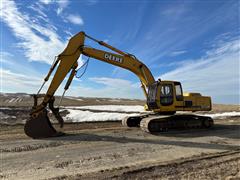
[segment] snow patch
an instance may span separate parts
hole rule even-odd
[[[64,108],[75,109],[84,110],[82,109],[91,110],[95,110],[108,111],[127,112],[143,112],[145,111],[143,106],[138,105],[134,106],[118,105],[99,105],[95,106],[68,106]]]
[[[0,119],[3,119],[14,118],[15,120],[16,116],[10,116],[2,112],[0,112],[0,116],[1,118]]]
[[[217,118],[232,117],[236,116],[240,116],[240,112],[232,111],[234,112],[227,112],[221,113],[209,114],[205,114],[202,116],[209,116],[213,118],[213,119]]]
[[[0,92],[0,95],[3,96],[9,96],[5,93]]]
[[[98,113],[87,111],[76,110],[68,109],[69,114],[66,115],[66,117],[64,117],[65,120],[73,122],[84,122],[109,121],[119,121],[128,116],[135,116],[140,114],[134,113],[129,114],[125,113],[112,113],[102,112]]]
[[[119,99],[111,99],[107,101],[114,102],[121,102],[121,100]]]
[[[11,110],[11,108],[7,107],[0,107],[0,110]]]
[[[16,98],[13,98],[8,101],[9,103],[13,103],[14,102]]]
[[[81,101],[85,101],[83,99],[71,97],[65,97],[68,99]]]
[[[29,95],[22,95],[22,97],[32,97]]]
[[[7,102],[10,103],[14,103],[21,102],[23,99],[20,97],[16,97],[11,99]]]

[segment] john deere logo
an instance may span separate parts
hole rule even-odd
[[[115,56],[111,54],[105,53],[104,56],[104,58],[109,60],[114,61],[121,63],[123,62],[123,59],[120,57]]]

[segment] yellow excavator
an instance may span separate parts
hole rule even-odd
[[[122,120],[122,125],[129,127],[139,127],[144,131],[151,133],[165,131],[174,128],[188,128],[203,127],[208,128],[213,125],[213,120],[209,117],[183,113],[181,114],[175,112],[178,111],[211,111],[211,97],[203,96],[199,93],[187,93],[183,94],[181,83],[176,81],[171,81],[155,80],[151,72],[147,66],[136,58],[134,55],[124,52],[106,43],[93,38],[83,32],[79,32],[70,39],[67,46],[63,52],[57,56],[50,69],[45,79],[43,84],[36,95],[33,95],[34,99],[34,106],[33,106],[30,114],[30,118],[26,123],[24,129],[27,136],[34,138],[44,138],[64,135],[64,133],[56,131],[49,120],[47,107],[47,105],[62,127],[64,122],[59,113],[59,108],[54,108],[54,95],[56,91],[69,72],[70,74],[65,86],[63,95],[70,85],[73,79],[76,74],[78,65],[77,61],[81,54],[131,71],[139,78],[146,100],[145,110],[151,112],[137,116],[131,116]],[[85,39],[87,38],[94,41],[100,45],[111,50],[110,52],[93,48],[85,45]],[[45,83],[49,78],[56,67],[57,68],[46,94],[40,94],[40,92]],[[42,102],[38,104],[38,98],[43,98]]]

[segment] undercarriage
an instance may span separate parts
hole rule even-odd
[[[124,118],[122,121],[122,125],[126,127],[139,127],[144,131],[149,133],[162,132],[167,131],[173,129],[183,129],[204,128],[210,128],[212,127],[214,123],[212,118],[207,116],[203,116],[191,114],[184,114],[168,115],[150,114],[148,115],[132,116]]]

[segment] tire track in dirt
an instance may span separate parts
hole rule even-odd
[[[29,151],[33,151],[41,149],[52,148],[61,146],[65,145],[76,144],[80,143],[77,141],[64,141],[64,138],[79,136],[78,133],[85,132],[90,130],[91,132],[100,131],[116,131],[124,128],[122,127],[113,127],[109,128],[103,127],[97,127],[97,128],[93,126],[92,128],[88,127],[90,129],[82,129],[82,127],[79,128],[81,130],[77,130],[78,128],[75,128],[75,130],[70,129],[74,124],[75,123],[70,123],[66,125],[71,127],[66,127],[66,135],[62,137],[59,137],[59,138],[63,138],[63,141],[53,142],[42,142],[43,139],[33,144],[32,139],[23,134],[23,129],[21,134],[17,134],[18,138],[15,137],[16,133],[16,132],[11,133],[6,136],[3,139],[3,136],[0,137],[2,146],[0,148],[0,153],[17,153]],[[8,145],[9,143],[11,138],[14,139],[12,142],[16,142],[16,144],[9,147],[1,148],[4,147],[4,142],[8,141]],[[24,141],[21,144],[17,143],[16,139]],[[58,140],[58,138],[58,137],[54,138],[51,138],[54,140]],[[52,139],[50,138],[49,137],[47,141]],[[8,138],[11,137],[10,139]]]
[[[10,153],[17,152],[33,151],[35,150],[48,148],[53,147],[57,147],[65,144],[57,142],[52,142],[50,143],[39,144],[23,145],[18,147],[6,148],[0,148],[0,153],[7,153],[12,152]]]
[[[125,166],[113,169],[102,170],[98,172],[89,174],[78,174],[71,176],[67,176],[65,175],[47,179],[45,180],[52,180],[75,179],[125,179],[187,179],[240,179],[240,151],[225,151],[225,152],[209,154],[204,154],[199,156],[195,156],[188,158],[183,158],[176,161],[165,162],[158,164],[154,164],[146,166]]]

